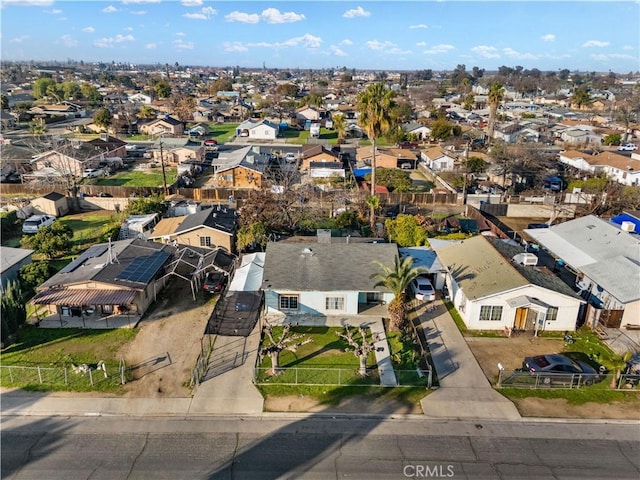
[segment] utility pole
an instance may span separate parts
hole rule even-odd
[[[471,139],[467,143],[467,145],[465,153],[465,158],[463,174],[463,205],[466,205],[467,195],[467,175],[468,165],[469,151],[471,143]]]
[[[166,175],[164,158],[163,149],[163,142],[161,137],[160,144],[160,148],[161,164],[163,180],[163,187],[164,197],[168,196],[168,191],[166,179]]]

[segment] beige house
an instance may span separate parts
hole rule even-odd
[[[235,234],[237,227],[237,216],[235,210],[221,207],[212,207],[187,216],[167,218],[160,220],[151,233],[148,239],[166,243],[177,243],[183,245],[214,249],[220,247],[232,253],[235,248]]]
[[[302,149],[302,162],[301,169],[307,171],[310,169],[310,165],[312,162],[316,163],[323,162],[330,163],[337,162],[341,162],[337,153],[331,151],[318,144],[305,144]]]
[[[412,166],[413,169],[417,160],[415,153],[410,150],[400,148],[378,147],[376,149],[376,168],[398,168],[404,163],[409,162]],[[373,150],[372,146],[364,146],[366,147],[361,147],[356,150],[356,162],[362,162],[367,165],[371,165],[373,154]]]
[[[165,116],[165,117],[152,121],[140,127],[140,132],[150,135],[182,135],[184,132],[184,123],[170,116]]]

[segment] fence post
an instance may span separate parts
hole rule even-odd
[[[38,375],[40,383],[41,384],[43,383],[42,378],[40,366],[37,367]]]
[[[67,368],[65,365],[64,369],[65,385],[68,385],[68,373]]]
[[[297,386],[298,383],[298,369],[297,367],[295,371],[296,375],[296,379],[295,382]]]
[[[13,383],[12,368],[13,367],[9,367],[9,374],[11,383]]]
[[[428,379],[427,382],[428,388],[431,388],[432,386],[432,367],[433,366],[429,365],[428,375]]]
[[[91,368],[89,368],[89,373],[91,387],[92,386],[94,385],[92,376],[92,372]]]
[[[503,370],[499,369],[498,376],[497,384],[497,388],[501,388],[502,375],[502,371]]]
[[[341,378],[341,370],[343,369],[338,369],[338,384],[341,385],[342,385]]]

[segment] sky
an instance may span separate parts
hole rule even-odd
[[[223,67],[227,66],[307,69],[336,68],[383,70],[452,70],[458,65],[494,70],[501,66],[535,68],[543,71],[564,69],[586,71],[626,73],[640,71],[640,0],[614,1],[482,1],[423,0],[409,1],[383,0],[354,2],[301,0],[284,2],[181,0],[0,0],[1,56],[3,60],[113,62]]]

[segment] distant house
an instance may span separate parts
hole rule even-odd
[[[640,159],[632,158],[612,152],[600,152],[595,155],[586,154],[577,150],[568,150],[560,153],[559,158],[560,162],[582,171],[597,175],[604,173],[610,178],[623,185],[634,186],[640,185]]]
[[[68,102],[63,102],[60,104],[56,104],[40,105],[32,107],[28,112],[30,114],[36,116],[45,116],[71,118],[78,118],[85,117],[87,114],[86,110],[81,106]]]
[[[137,105],[145,104],[146,105],[151,105],[153,100],[153,98],[149,95],[141,93],[136,93],[129,95],[127,99],[128,101]]]
[[[372,305],[390,301],[394,294],[384,287],[374,286],[377,280],[370,278],[373,274],[382,272],[374,261],[392,266],[398,251],[396,244],[382,243],[378,244],[368,243],[349,244],[321,243],[307,244],[280,242],[272,242],[267,245],[265,258],[262,288],[265,296],[265,311],[268,316],[287,317],[293,322],[297,316],[306,316],[319,318],[336,315],[344,316],[345,320],[355,319],[360,311]]]
[[[47,194],[32,200],[31,201],[31,205],[38,214],[45,214],[60,217],[65,215],[69,212],[67,197],[57,192],[51,192]]]
[[[560,133],[560,139],[568,145],[577,146],[601,145],[602,141],[602,136],[591,131],[590,129],[572,127],[574,128],[567,128]]]
[[[431,129],[423,124],[416,122],[402,124],[402,128],[406,135],[414,136],[419,140],[428,140],[431,134]]]
[[[332,151],[331,149],[319,144],[305,144],[302,148],[302,160],[301,169],[307,171],[308,171],[312,162],[316,163],[319,162],[338,162],[342,163],[337,152]]]
[[[457,158],[452,152],[445,150],[440,147],[434,147],[420,151],[420,158],[429,168],[435,172],[446,171],[450,171],[454,170],[455,165]]]
[[[0,246],[0,291],[4,291],[6,288],[9,281],[15,281],[18,277],[19,270],[24,266],[32,262],[32,258],[33,250]]]
[[[249,119],[239,125],[236,129],[236,137],[244,137],[251,140],[271,140],[277,138],[279,131],[279,126],[267,120],[257,120]]]
[[[513,246],[499,239],[490,239],[481,235],[436,250],[438,257],[448,271],[446,282],[451,299],[468,329],[488,330],[523,329],[529,332],[575,330],[580,309],[584,301],[567,285],[552,272],[543,267],[518,263],[517,256],[525,252],[520,246]]]
[[[187,162],[202,162],[205,157],[205,148],[201,141],[193,141],[188,138],[175,138],[167,137],[155,143],[152,148],[152,156],[155,161],[160,162],[164,156],[164,161],[168,164],[181,164]]]
[[[387,147],[376,147],[376,168],[389,168],[393,169],[398,168],[403,164],[409,162],[414,169],[417,160],[417,155],[412,151],[407,149]],[[356,151],[356,160],[359,164],[361,162],[366,165],[371,166],[373,158],[373,150],[372,146],[365,146],[363,147],[359,147]]]
[[[150,135],[171,135],[178,136],[184,134],[184,123],[181,121],[167,115],[165,117],[154,120],[139,127],[139,130],[143,133]]]
[[[221,247],[232,253],[235,248],[235,235],[237,228],[237,218],[236,211],[229,208],[213,207],[201,210],[193,214],[181,217],[173,217],[160,220],[150,234],[148,239],[168,243],[178,243],[183,245],[213,249]]]
[[[104,133],[98,138],[87,141],[85,144],[94,150],[102,152],[106,154],[110,157],[118,157],[122,158],[126,156],[126,148],[127,142],[115,137],[109,135]]]
[[[56,274],[37,288],[37,293],[29,302],[33,304],[45,306],[50,314],[55,314],[60,317],[83,316],[89,311],[98,315],[126,314],[139,319],[155,299],[166,283],[165,269],[175,251],[174,246],[134,239],[94,245],[80,255]]]
[[[313,121],[319,121],[323,116],[321,112],[316,108],[309,106],[305,106],[300,108],[295,111],[296,120],[303,121],[303,122],[308,120]]]

